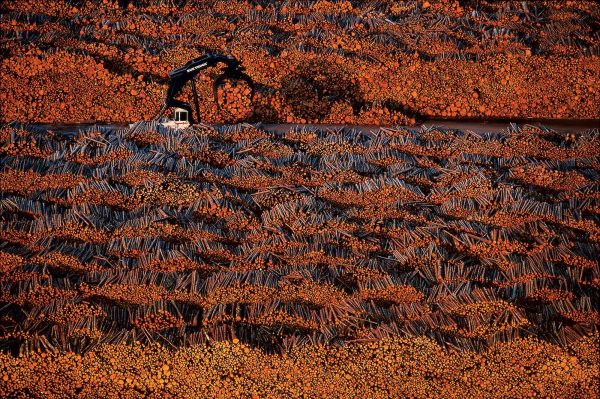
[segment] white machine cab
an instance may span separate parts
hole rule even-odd
[[[160,124],[166,127],[177,129],[181,129],[186,128],[190,126],[189,119],[189,115],[187,110],[179,108],[174,108],[174,118],[171,120],[161,121]]]
[[[164,117],[161,118],[157,121],[159,125],[177,130],[186,128],[190,126],[189,118],[189,114],[187,110],[179,108],[174,108],[174,115],[173,119],[169,119]],[[137,122],[129,124],[129,128],[134,130],[138,128],[144,122]]]

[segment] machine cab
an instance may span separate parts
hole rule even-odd
[[[189,119],[189,115],[187,110],[179,108],[174,109],[173,119],[169,120],[164,120],[159,123],[163,126],[174,129],[182,129],[186,128],[190,126]]]
[[[188,111],[184,109],[179,108],[175,108],[173,121],[178,124],[189,124],[189,118]]]

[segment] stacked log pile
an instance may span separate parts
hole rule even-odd
[[[207,51],[218,51],[239,58],[260,90],[252,106],[233,89],[231,107],[217,108],[210,83],[219,71],[206,71],[198,81],[201,98],[201,120],[209,123],[226,121],[305,122],[394,125],[409,125],[424,117],[473,118],[600,118],[600,92],[595,81],[600,72],[598,38],[592,29],[599,19],[595,2],[500,2],[492,1],[380,2],[316,1],[250,2],[240,1],[182,2],[178,8],[161,1],[80,1],[74,6],[71,2],[55,0],[40,2],[33,0],[5,3],[1,17],[3,63],[0,67],[0,119],[42,122],[126,122],[151,119],[163,102],[168,71]]]
[[[397,375],[413,357],[393,354],[427,352],[429,359],[400,380],[432,389],[432,381],[455,387],[462,397],[473,389],[490,389],[490,396],[533,395],[561,396],[597,392],[597,357],[592,361],[591,340],[597,339],[600,241],[597,196],[599,138],[597,130],[575,135],[526,126],[501,133],[481,134],[432,127],[426,129],[382,128],[373,136],[349,128],[333,131],[293,128],[281,135],[245,123],[214,128],[203,125],[173,132],[153,122],[135,130],[89,129],[72,136],[26,126],[3,126],[0,153],[0,303],[1,393],[12,394],[22,388],[47,390],[63,363],[82,353],[95,371],[85,380],[99,389],[166,393],[179,397],[190,388],[204,393],[220,384],[190,387],[180,376],[142,379],[128,375],[135,352],[154,357],[148,364],[166,359],[165,347],[193,362],[216,362],[205,357],[223,350],[254,354],[246,362],[283,362],[281,367],[296,367],[271,352],[292,353],[306,367],[320,355],[350,356],[330,365],[345,372],[331,381],[356,381],[352,385],[335,387],[342,397],[365,389],[378,398],[410,389],[392,379],[366,387],[360,370],[349,369],[361,352],[392,363]],[[275,379],[258,386],[245,377],[220,385],[263,396]],[[41,363],[48,367],[47,379],[25,378]],[[83,390],[76,374],[61,389]],[[465,368],[476,374],[468,384],[460,379]],[[505,380],[529,376],[530,386]],[[114,352],[119,361],[107,363],[104,356]],[[190,363],[170,363],[183,372]],[[442,362],[447,362],[447,376],[439,375]],[[502,357],[493,367],[479,363]],[[522,366],[524,350],[532,357]],[[288,377],[291,388],[300,377]],[[473,357],[484,360],[470,367]],[[443,346],[466,352],[448,352]],[[240,359],[231,353],[222,359]],[[318,372],[311,379],[326,378]]]

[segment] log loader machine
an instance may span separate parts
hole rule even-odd
[[[251,91],[250,95],[252,100],[254,93],[254,84],[251,78],[245,73],[240,61],[231,56],[228,56],[216,53],[208,53],[200,57],[193,59],[182,66],[173,70],[169,74],[169,84],[165,100],[161,109],[153,120],[158,120],[168,108],[174,108],[174,116],[173,120],[162,122],[163,125],[175,128],[182,128],[198,122],[200,118],[200,106],[194,78],[204,69],[222,64],[226,65],[221,74],[213,81],[213,95],[218,108],[220,108],[220,104],[218,100],[218,87],[227,80],[240,81],[245,81],[249,86]],[[191,84],[192,93],[195,109],[193,110],[190,104],[177,98],[187,83]]]

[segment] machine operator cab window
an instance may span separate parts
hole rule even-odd
[[[174,122],[179,123],[189,123],[188,112],[188,111],[183,109],[177,108],[174,113]]]
[[[190,126],[189,119],[189,114],[187,110],[179,108],[175,108],[174,111],[173,119],[169,120],[163,120],[159,123],[163,126],[175,129],[184,129]]]

